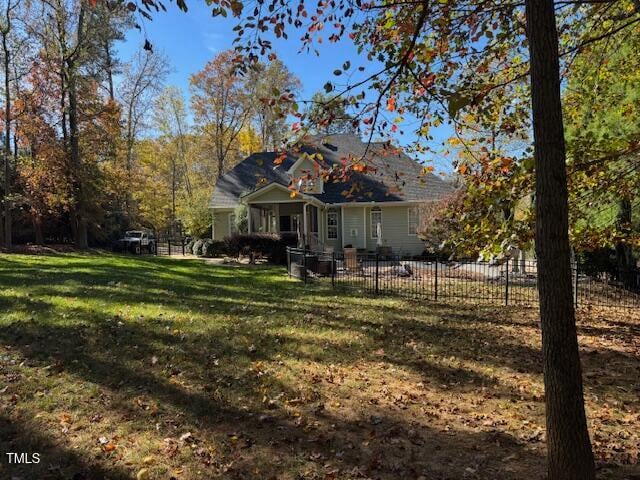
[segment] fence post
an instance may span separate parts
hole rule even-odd
[[[168,248],[168,256],[171,256],[171,239],[169,236],[167,240]]]
[[[380,253],[376,252],[375,257],[375,295],[379,295],[379,254]]]
[[[303,278],[305,285],[307,282],[307,261],[306,248],[307,247],[303,248]]]
[[[509,302],[509,259],[507,259],[506,264],[506,273],[505,277],[506,281],[505,286],[505,305],[508,306]]]
[[[435,273],[434,292],[434,301],[438,301],[438,260],[436,257],[435,262]]]
[[[182,256],[186,255],[185,254],[185,238],[183,237],[181,237]]]
[[[579,265],[577,260],[576,258],[575,265],[575,281],[574,302],[574,308],[576,308],[577,310],[578,304],[578,285]]]
[[[331,277],[332,284],[332,288],[335,289],[335,285],[336,267],[336,262],[335,251],[333,251],[332,254],[332,279]]]

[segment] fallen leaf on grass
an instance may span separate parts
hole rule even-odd
[[[147,468],[143,468],[139,470],[136,476],[136,479],[139,480],[144,480],[149,478],[149,469]]]
[[[70,424],[72,421],[72,419],[70,415],[66,413],[64,413],[59,416],[61,425],[62,424]]]
[[[102,446],[104,452],[111,452],[115,450],[116,449],[116,445],[110,442]]]

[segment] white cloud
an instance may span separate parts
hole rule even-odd
[[[214,53],[218,52],[220,49],[220,44],[224,37],[224,35],[220,33],[214,32],[205,32],[203,34],[205,47],[211,52]]]

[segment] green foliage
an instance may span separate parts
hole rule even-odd
[[[203,248],[203,256],[211,258],[216,257],[221,257],[227,255],[227,243],[223,240],[215,240],[207,239]]]
[[[241,255],[251,257],[252,259],[265,258],[275,264],[283,264],[286,260],[286,246],[296,246],[297,236],[293,234],[251,233],[253,234],[237,234],[229,236],[224,239],[226,245],[225,250],[228,255],[237,257]]]
[[[640,93],[637,87],[640,81],[640,33],[635,29],[624,35],[611,38],[606,42],[589,46],[573,64],[568,77],[568,83],[564,98],[564,112],[569,160],[571,205],[572,237],[576,246],[583,250],[610,248],[620,244],[640,245],[639,231],[634,221],[639,206],[635,199],[640,183],[640,174],[637,167],[637,159],[640,152]],[[625,209],[621,207],[626,204],[631,204]]]
[[[248,207],[244,204],[240,204],[234,209],[235,221],[235,227],[238,233],[248,233]]]
[[[309,107],[306,112],[306,121],[312,133],[331,135],[329,134],[355,133],[358,121],[353,116],[348,113],[344,100],[330,95],[326,95],[321,92],[316,92],[313,96]]]
[[[210,236],[211,232],[211,227],[212,217],[208,205],[209,200],[208,189],[202,189],[192,193],[191,198],[185,200],[177,210],[178,215],[188,233],[197,237],[203,237]]]

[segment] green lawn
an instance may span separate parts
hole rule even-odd
[[[0,478],[43,479],[211,479],[538,479],[544,478],[544,419],[537,322],[531,310],[442,305],[334,293],[326,286],[306,286],[288,279],[281,268],[216,266],[197,260],[66,254],[55,256],[0,255]],[[636,315],[592,310],[581,316],[580,327],[590,427],[602,478],[639,478],[640,416],[640,323]],[[39,452],[41,463],[21,466],[8,465],[4,452]]]

